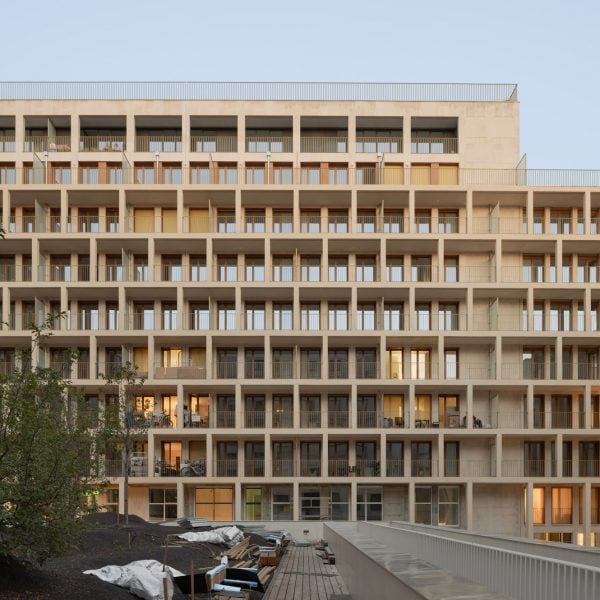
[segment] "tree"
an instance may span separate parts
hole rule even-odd
[[[31,346],[20,351],[14,365],[8,365],[0,377],[0,561],[15,561],[21,563],[40,564],[50,557],[64,552],[76,545],[83,526],[80,516],[88,510],[81,501],[94,469],[92,424],[82,396],[73,388],[61,369],[57,370],[35,366],[34,355],[44,344],[45,336],[43,332],[49,323],[50,317],[42,327],[34,327]]]
[[[127,526],[129,522],[129,477],[132,461],[133,443],[150,425],[145,416],[147,406],[136,407],[136,398],[140,395],[144,379],[138,375],[136,367],[128,362],[117,368],[111,369],[110,373],[101,375],[107,383],[107,390],[115,400],[113,404],[105,407],[102,423],[99,429],[98,444],[98,452],[106,452],[110,449],[121,450],[121,472],[124,478],[124,521]]]

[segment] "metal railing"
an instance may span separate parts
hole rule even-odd
[[[217,410],[215,413],[215,419],[216,417],[215,426],[218,428],[235,428],[235,411],[229,411]]]
[[[300,459],[300,476],[305,477],[321,477],[321,459]]]
[[[304,153],[346,153],[348,150],[348,139],[344,136],[307,136],[301,135],[300,144],[301,149],[300,151]]]
[[[15,137],[14,135],[4,135],[0,137],[0,152],[15,152],[16,148]]]
[[[49,136],[38,136],[24,135],[24,152],[67,152],[71,151],[71,135]]]
[[[402,459],[388,458],[386,461],[386,477],[404,477],[404,460]]]
[[[600,567],[543,556],[539,544],[519,540],[519,547],[526,551],[517,551],[503,547],[489,538],[477,539],[473,535],[450,532],[437,528],[396,523],[393,527],[360,524],[359,528],[369,531],[381,541],[393,543],[409,549],[412,555],[449,572],[453,575],[465,578],[516,600],[564,600],[571,597],[580,600],[596,600],[600,588]]]
[[[0,99],[7,100],[234,100],[374,101],[475,102],[505,102],[517,100],[517,85],[510,83],[442,83],[354,82],[225,82],[168,81],[0,81]]]
[[[167,136],[157,135],[138,135],[136,138],[136,152],[143,152],[157,153],[182,152],[182,140],[181,135],[171,135]]]
[[[294,476],[294,461],[291,459],[275,459],[271,461],[272,463],[272,475],[275,477],[290,477]]]
[[[98,136],[81,136],[80,139],[79,150],[82,152],[122,152],[126,150],[126,135],[100,135]]]
[[[354,472],[356,476],[363,477],[376,477],[380,476],[381,472],[380,467],[380,461],[373,459],[356,459],[356,463]]]
[[[263,379],[265,374],[265,365],[264,360],[254,360],[250,361],[245,361],[245,378],[250,379]]]
[[[327,418],[327,426],[330,428],[348,428],[350,425],[350,413],[347,411],[334,410],[328,411]]]
[[[251,153],[287,153],[292,152],[292,136],[260,136],[246,135],[246,152]]]
[[[171,168],[163,165],[138,165],[134,168],[111,163],[103,171],[97,166],[67,166],[50,162],[32,167],[20,167],[6,166],[0,167],[0,183],[15,185],[177,185],[186,184],[206,186],[236,185],[255,186],[273,185],[278,186],[301,185],[328,186],[372,185],[389,186],[445,186],[453,188],[459,186],[520,187],[600,187],[600,170],[559,170],[479,169],[463,168],[451,165],[434,165],[367,167],[350,167],[345,164],[332,164],[328,166],[274,167],[268,176],[264,167],[246,166],[219,167],[199,166],[182,167],[178,165]],[[142,147],[181,148],[181,143],[156,140],[156,142],[143,142]],[[478,227],[484,234],[495,227],[493,219],[486,224],[485,220]],[[525,233],[522,220],[517,219],[508,233],[517,228],[519,233]],[[149,152],[180,152],[179,150],[152,150]],[[453,232],[450,224],[448,234]]]
[[[272,379],[292,379],[294,375],[294,362],[291,360],[274,360],[271,365],[272,375]]]
[[[238,463],[237,459],[217,459],[215,462],[215,473],[217,477],[236,477],[238,473]]]
[[[454,137],[432,137],[413,135],[411,139],[411,152],[419,154],[435,154],[458,153],[458,138]]]
[[[232,135],[228,136],[198,136],[192,135],[190,139],[191,144],[190,149],[191,152],[203,152],[207,153],[214,152],[237,152],[237,136]]]
[[[355,151],[358,153],[403,153],[403,141],[402,137],[391,136],[357,136],[356,139]]]
[[[229,361],[216,361],[216,378],[221,379],[233,379],[237,377],[237,362]]]
[[[264,477],[265,473],[265,463],[264,459],[246,459],[244,462],[244,473],[246,477]]]
[[[303,378],[310,379],[321,378],[321,361],[301,360],[300,367],[300,377]]]
[[[300,428],[321,428],[321,411],[308,411],[302,410],[300,413]]]
[[[349,474],[349,466],[348,459],[328,459],[328,477],[347,477]]]
[[[196,364],[190,360],[185,361],[183,359],[180,364],[175,366],[165,366],[159,363],[155,366],[154,373],[154,377],[157,379],[205,379],[207,374],[205,366]]]
[[[244,416],[245,428],[265,428],[265,410],[261,411],[245,411]]]
[[[272,428],[288,428],[293,427],[293,412],[289,411],[284,411],[278,412],[276,411],[272,413]]]
[[[355,377],[361,379],[368,379],[379,378],[379,365],[377,361],[366,361],[356,360],[356,372]]]

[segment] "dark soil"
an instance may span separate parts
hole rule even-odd
[[[136,516],[130,516],[128,527],[117,523],[117,515],[112,513],[100,513],[87,518],[89,528],[83,535],[78,549],[66,555],[48,560],[41,568],[25,569],[0,563],[0,600],[48,600],[131,600],[135,598],[129,591],[103,581],[92,575],[84,575],[83,570],[96,569],[110,564],[122,566],[135,560],[154,559],[162,562],[165,558],[165,541],[169,538],[166,560],[166,564],[188,574],[193,559],[195,569],[211,568],[219,563],[219,554],[228,549],[224,545],[190,543],[175,539],[175,534],[191,530],[183,527],[169,527],[147,522]],[[255,534],[250,534],[252,544],[265,544],[264,538]],[[179,593],[175,587],[174,599],[178,600],[190,597]],[[256,600],[261,599],[263,594],[252,592],[251,597]]]

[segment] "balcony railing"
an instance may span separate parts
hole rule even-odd
[[[51,136],[36,136],[26,135],[24,138],[24,152],[67,152],[71,151],[71,135]]]
[[[349,474],[349,468],[348,459],[328,459],[328,477],[347,477]]]
[[[253,459],[251,460],[245,460],[244,467],[244,473],[246,477],[264,477],[265,473],[265,461],[262,459]]]
[[[265,411],[245,411],[245,428],[265,428]]]
[[[192,152],[208,153],[215,152],[237,152],[237,137],[232,135],[230,136],[196,136],[192,135],[190,139],[191,143],[190,150]]]
[[[404,460],[395,458],[388,458],[386,461],[386,477],[404,477]]]
[[[356,476],[365,477],[380,476],[380,463],[378,460],[370,459],[356,459],[355,472]]]
[[[264,367],[264,360],[256,360],[252,361],[245,361],[245,377],[248,379],[263,379],[265,370]]]
[[[321,428],[321,411],[306,411],[302,410],[300,413],[300,428]]]
[[[446,154],[451,153],[453,154],[458,152],[458,139],[454,137],[440,137],[436,138],[432,137],[417,136],[413,135],[411,139],[411,152],[421,154]]]
[[[379,378],[379,364],[375,361],[356,361],[356,378],[363,379],[368,379]]]
[[[101,135],[99,136],[81,136],[79,150],[82,152],[122,152],[126,150],[126,135],[121,135],[109,136]]]
[[[274,411],[272,415],[272,428],[289,428],[293,427],[293,413],[290,411]]]
[[[292,379],[294,375],[294,370],[293,368],[294,364],[292,360],[276,360],[272,362],[272,379]]]
[[[329,361],[328,375],[330,379],[348,379],[348,361],[340,360],[338,361]]]
[[[237,362],[227,361],[216,361],[216,378],[221,379],[233,379],[237,377]]]
[[[175,366],[171,365],[167,366],[160,364],[155,365],[154,374],[155,379],[206,379],[206,370],[205,366],[195,364],[192,360],[187,361],[181,361],[181,363]]]
[[[291,459],[273,459],[272,462],[272,475],[275,477],[294,477],[294,461]]]
[[[182,143],[180,135],[170,136],[164,136],[156,135],[148,136],[142,135],[140,136],[136,136],[136,152],[143,152],[157,153],[182,152]]]
[[[15,152],[16,148],[15,137],[14,135],[4,135],[0,137],[0,152]]]
[[[391,154],[403,152],[403,141],[402,137],[396,136],[356,136],[356,153],[391,153]]]
[[[287,153],[292,152],[292,136],[254,136],[246,135],[246,152],[251,153]]]
[[[235,411],[228,411],[216,410],[216,428],[235,428]]]
[[[411,475],[414,477],[430,477],[437,476],[438,466],[437,461],[433,461],[428,459],[412,459],[411,462]]]
[[[321,378],[321,361],[308,361],[302,360],[300,366],[300,373],[301,378],[312,379]]]
[[[300,476],[305,477],[321,477],[321,461],[318,459],[301,459],[300,464]]]
[[[217,477],[236,477],[238,473],[238,463],[237,459],[217,459],[215,462],[215,473]],[[264,466],[263,469],[264,472]]]
[[[350,423],[350,413],[347,411],[337,411],[333,410],[328,412],[327,421],[328,427],[333,428],[348,428]]]
[[[347,146],[347,137],[337,136],[301,136],[301,152],[306,153],[345,153],[348,151]]]

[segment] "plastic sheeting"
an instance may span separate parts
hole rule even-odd
[[[171,600],[173,593],[172,577],[183,576],[181,572],[167,566],[164,572],[162,563],[155,560],[142,560],[132,562],[124,566],[108,565],[99,569],[84,571],[84,574],[94,575],[103,581],[128,589],[133,594],[146,600]],[[166,577],[167,583],[167,598],[163,594],[163,581]]]
[[[235,526],[227,526],[208,531],[198,532],[187,532],[183,534],[179,534],[177,537],[190,542],[201,542],[217,544],[224,544],[229,547],[233,547],[238,543],[243,540],[244,536],[243,532]]]

